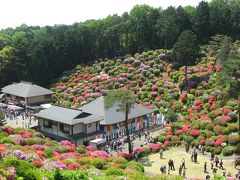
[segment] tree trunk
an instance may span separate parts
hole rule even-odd
[[[128,106],[126,103],[125,117],[125,126],[127,138],[128,146],[129,154],[132,154],[132,148],[129,134],[128,125],[128,113],[129,109],[128,111]]]

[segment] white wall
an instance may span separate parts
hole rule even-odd
[[[82,124],[77,124],[73,126],[73,133],[76,134],[82,132],[84,132],[85,131],[84,126],[84,124],[80,123]]]
[[[87,133],[97,132],[96,131],[96,122],[93,123],[85,125],[87,126]],[[89,126],[90,126],[90,127],[89,128]]]

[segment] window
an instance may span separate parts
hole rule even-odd
[[[47,120],[44,120],[43,126],[49,128],[53,127],[52,126],[52,122]]]
[[[65,133],[69,133],[69,125],[65,124],[60,124],[60,130]]]
[[[53,121],[52,124],[52,125],[57,126],[57,122]]]
[[[89,128],[93,125],[90,124],[88,124],[88,128]]]

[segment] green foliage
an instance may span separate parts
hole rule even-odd
[[[134,161],[132,161],[128,162],[126,165],[125,163],[125,167],[130,167],[140,172],[144,172],[144,168],[142,164],[138,162]]]
[[[223,156],[229,156],[233,155],[234,151],[235,150],[231,147],[226,147],[222,150]]]
[[[44,152],[48,158],[52,158],[54,154],[54,152],[50,149],[46,149]]]
[[[114,168],[110,168],[105,171],[106,175],[111,176],[120,176],[124,175],[124,171],[121,169]]]
[[[84,180],[88,180],[89,178],[86,171],[79,171],[81,170],[73,171],[65,171],[67,170],[62,171],[56,170],[54,174],[54,179],[61,180],[80,180],[78,179]]]
[[[15,145],[15,141],[10,137],[4,137],[0,139],[0,144],[8,143],[11,144]]]
[[[94,166],[99,169],[103,169],[103,166],[106,165],[107,161],[106,163],[106,160],[98,158],[94,158],[90,160],[90,164]]]
[[[183,32],[182,32],[177,41],[174,45],[173,48],[173,57],[182,65],[192,65],[194,64],[199,52],[199,45],[198,45],[196,36],[192,31],[188,30],[187,30]]]
[[[87,151],[85,150],[87,149],[81,147],[77,148],[77,152],[81,154],[83,154]]]

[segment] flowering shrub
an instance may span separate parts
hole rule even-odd
[[[47,149],[47,147],[43,145],[35,144],[31,146],[32,148],[36,150],[40,150],[43,151]]]
[[[100,157],[98,156],[104,157],[108,157],[108,153],[105,151],[101,150],[98,150],[91,152],[91,157]]]
[[[152,149],[150,150],[154,153],[158,152],[161,146],[161,144],[155,144],[151,143],[147,145]]]
[[[226,122],[229,122],[233,119],[231,117],[227,116],[221,116],[223,117],[219,117]]]
[[[92,146],[88,146],[87,145],[86,150],[91,151],[97,150],[96,149],[96,147]]]
[[[195,137],[199,135],[199,130],[195,129],[191,131],[190,134],[190,135]]]
[[[180,129],[175,131],[175,135],[179,135],[183,133],[183,131],[184,130]]]
[[[212,121],[212,119],[207,116],[201,116],[200,120],[203,121]]]
[[[9,134],[13,134],[14,130],[14,129],[10,127],[5,127],[7,128],[3,128],[3,131]]]
[[[221,139],[216,139],[218,140],[214,143],[215,145],[216,146],[220,146],[223,142],[223,140]]]
[[[130,154],[124,153],[120,153],[119,155],[120,157],[124,157],[125,159],[130,160],[132,159],[132,155]],[[134,150],[134,152],[135,152],[135,151]]]
[[[230,144],[235,145],[239,144],[240,142],[240,136],[236,133],[231,133],[229,136],[228,140]]]

